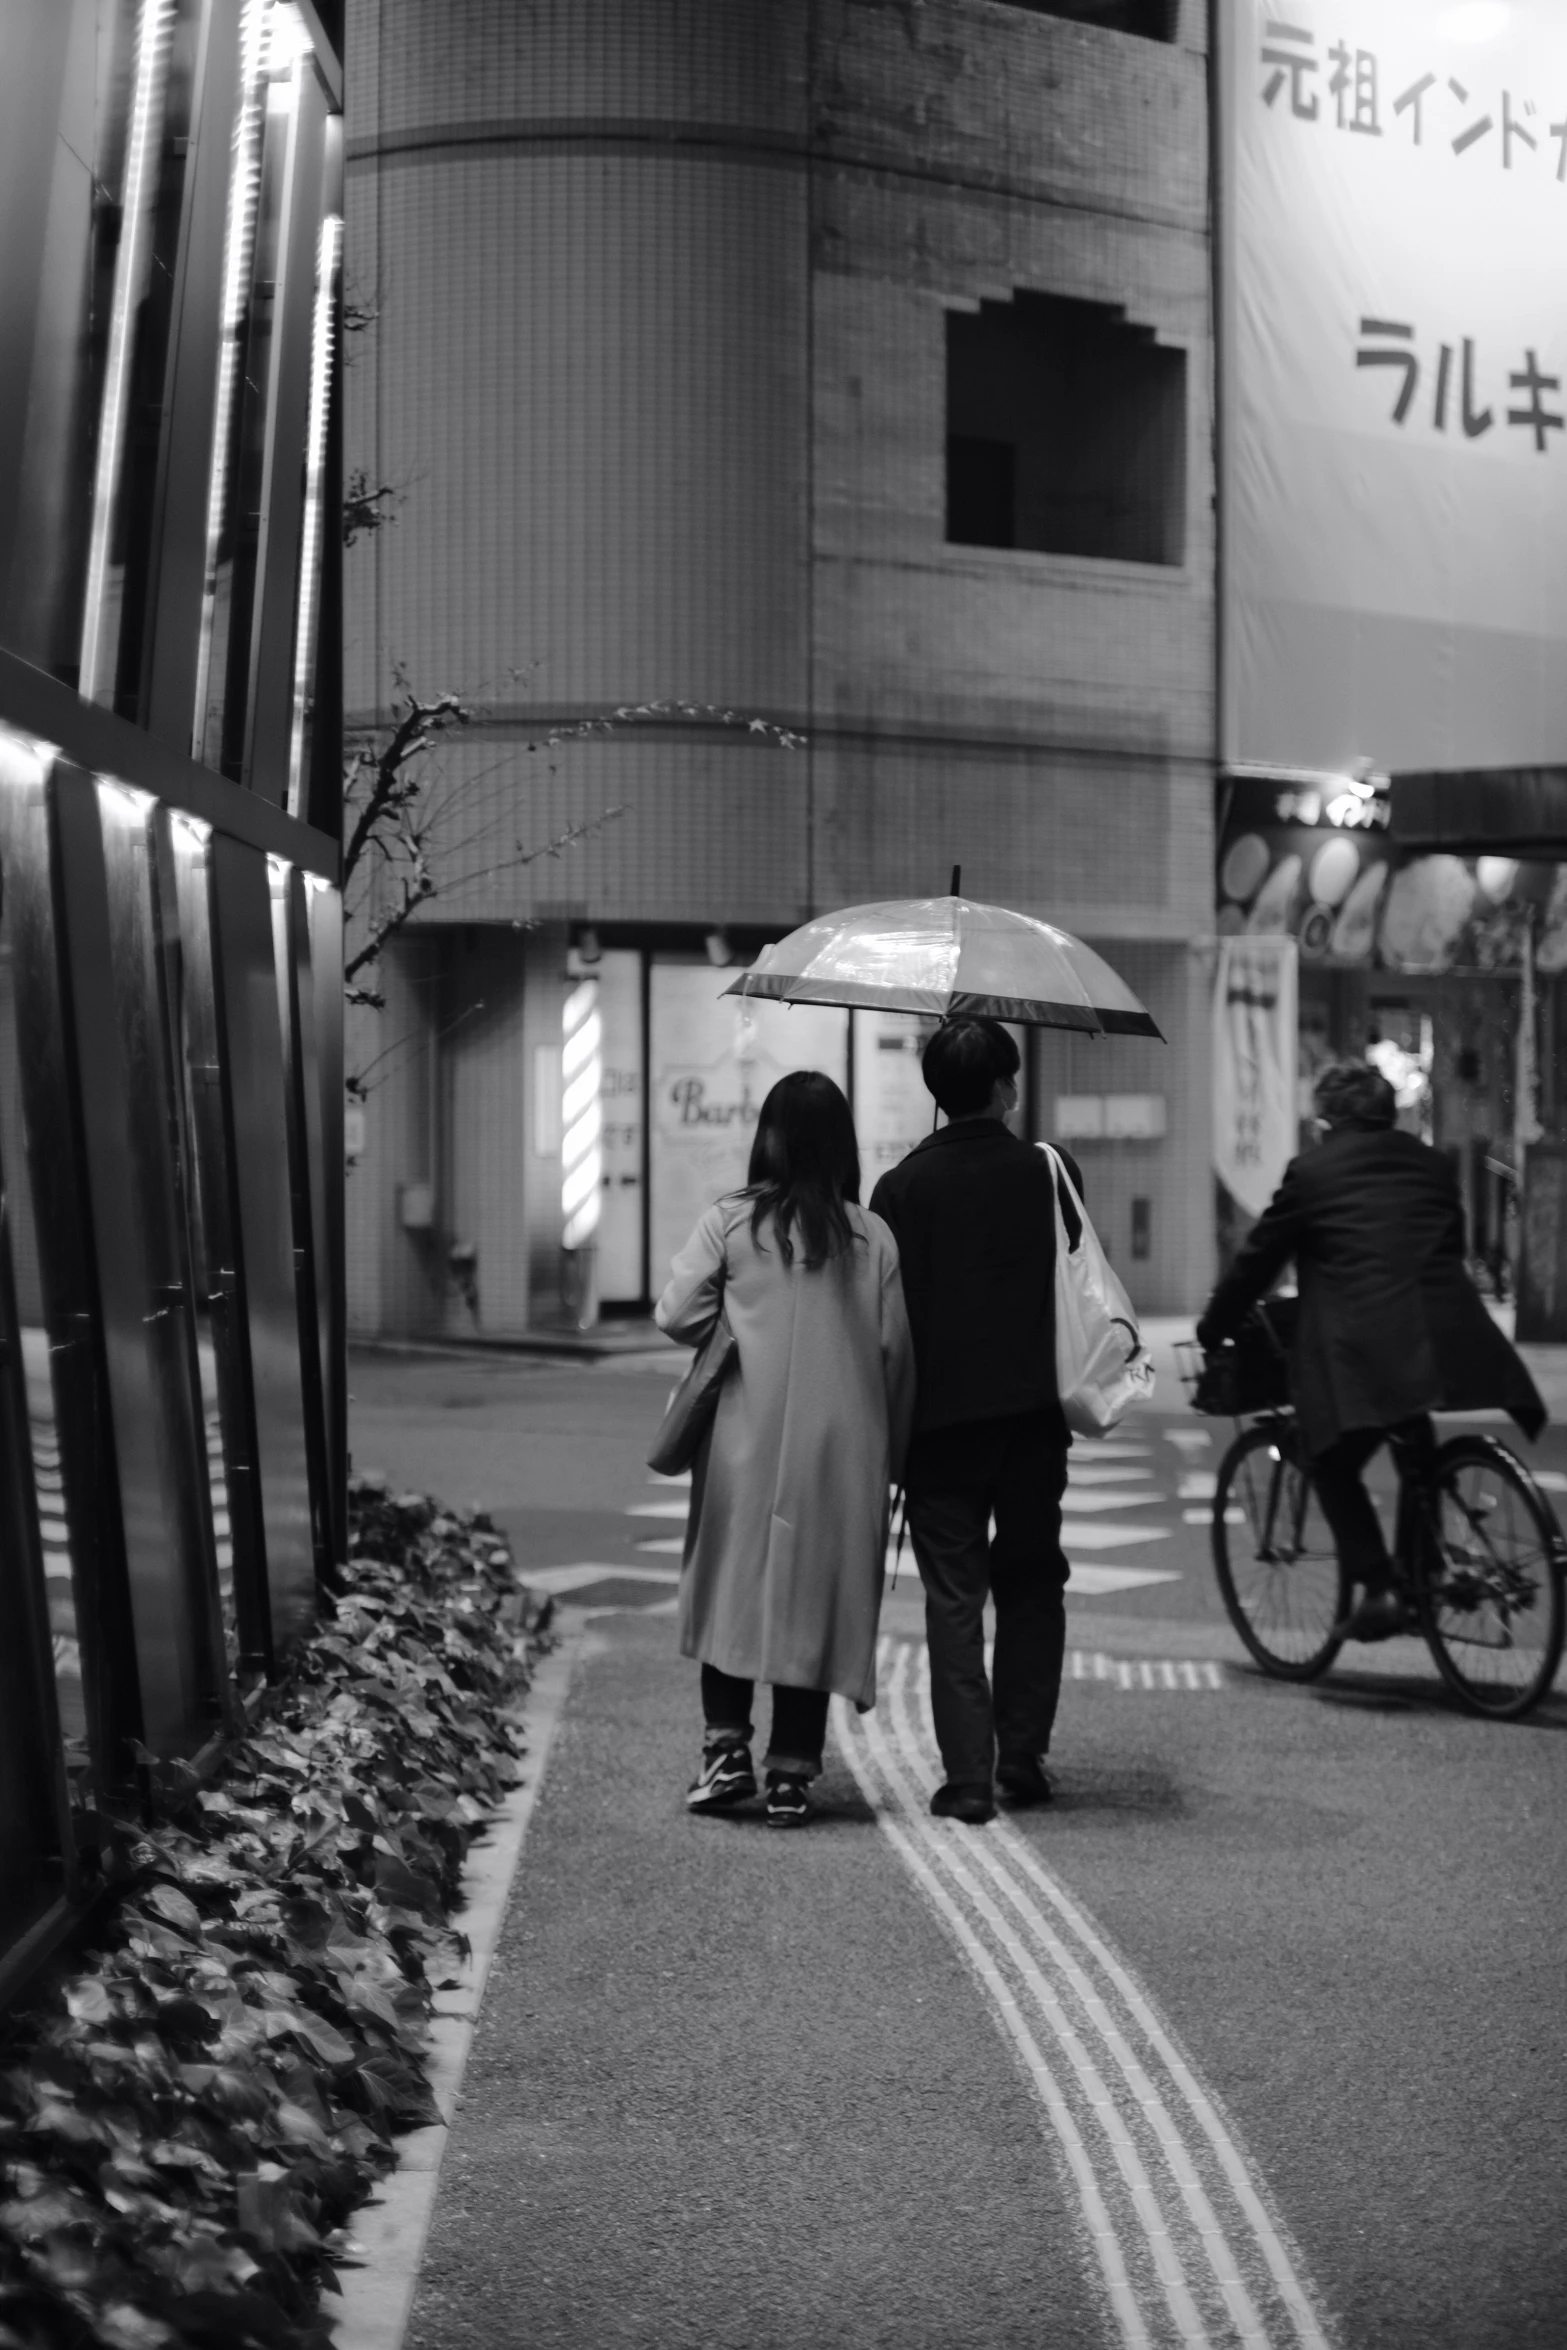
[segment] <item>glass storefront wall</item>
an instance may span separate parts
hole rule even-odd
[[[27,0],[8,13],[0,111],[0,1199],[0,1841],[0,1989],[79,1893],[98,1809],[145,1799],[147,1758],[189,1757],[238,1720],[241,1693],[307,1624],[342,1543],[341,1041],[333,382],[341,239],[341,63],[294,0]]]

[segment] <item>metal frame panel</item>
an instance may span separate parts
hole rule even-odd
[[[326,155],[327,93],[313,65],[301,59],[292,121],[274,313],[261,522],[252,628],[244,780],[253,792],[280,803],[288,792],[293,693],[293,654],[304,497],[303,458],[306,443],[317,266]]]
[[[317,1572],[325,1581],[332,1577],[331,1515],[317,1265],[318,1241],[324,1222],[324,1200],[320,1191],[320,1106],[308,924],[303,903],[305,879],[276,865],[271,874],[274,944],[287,1099],[288,1146],[302,1387]]]
[[[71,688],[29,663],[0,649],[0,720],[53,745],[78,765],[145,789],[160,800],[260,850],[288,858],[293,864],[336,883],[342,855],[337,840],[292,818],[282,810],[78,696]]]
[[[289,1179],[286,1161],[288,1110],[269,877],[266,859],[242,843],[215,834],[211,846],[211,905],[218,1034],[238,1209],[236,1263],[241,1267],[266,1556],[271,1662],[307,1627],[316,1610],[315,1565]]]
[[[128,1576],[117,1498],[118,1480],[93,1242],[83,1180],[83,1155],[69,1045],[69,977],[61,957],[47,785],[51,754],[6,731],[0,732],[0,842],[19,1031],[28,1046],[20,1061],[23,1118],[41,1277],[89,1740],[98,1804],[122,1800],[136,1785],[131,1743],[143,1734]],[[12,1185],[23,1178],[14,1164],[7,1172]]]
[[[0,92],[0,213],[5,233],[0,238],[0,421],[0,626],[20,585],[10,578],[31,383],[40,281],[46,255],[46,232],[60,104],[71,28],[71,10],[59,0],[8,0],[4,28],[5,73]]]
[[[343,905],[338,891],[307,888],[306,909],[309,925],[320,1107],[321,1179],[325,1220],[319,1232],[318,1307],[324,1320],[324,1396],[331,1494],[332,1557],[340,1561],[347,1557],[347,1464],[348,1460],[346,1258],[346,1164],[344,1152],[345,1072],[343,970]]]
[[[182,754],[190,751],[205,561],[207,489],[211,466],[222,321],[222,286],[233,129],[240,100],[240,9],[230,0],[208,0],[202,34],[193,135],[193,167],[186,177],[179,280],[175,290],[148,592],[150,607],[141,701],[149,730]]]
[[[163,814],[182,949],[179,1024],[189,1092],[192,1151],[196,1167],[205,1246],[206,1294],[216,1366],[229,1523],[239,1672],[243,1677],[266,1671],[271,1653],[266,1563],[243,1273],[238,1238],[239,1210],[233,1144],[221,1068],[210,914],[210,834],[183,819]]]
[[[207,1467],[193,1426],[180,1324],[190,1301],[180,1291],[167,1137],[167,1073],[162,1064],[162,1024],[149,941],[130,900],[134,879],[106,849],[96,778],[58,762],[51,777],[62,950],[69,967],[75,1090],[97,1280],[145,1744],[160,1754],[190,1753],[209,1736],[223,1709],[216,1576],[210,1528],[200,1520]],[[150,874],[143,872],[150,927]]]

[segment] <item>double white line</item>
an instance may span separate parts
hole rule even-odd
[[[883,1640],[879,1658],[882,1701],[876,1712],[858,1719],[843,1699],[833,1709],[839,1744],[883,1832],[960,1947],[1040,2097],[1069,2172],[1125,2350],[1160,2350],[1168,2343],[1288,2350],[1330,2350],[1279,2219],[1270,2211],[1261,2182],[1150,1999],[1093,1921],[1005,1819],[978,1830],[931,1818],[927,1802],[938,1775],[925,1653],[908,1642]]]

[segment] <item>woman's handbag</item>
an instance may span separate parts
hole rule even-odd
[[[1046,1144],[1043,1149],[1052,1169],[1057,1252],[1055,1283],[1057,1384],[1064,1416],[1072,1432],[1090,1437],[1108,1435],[1133,1404],[1153,1399],[1154,1367],[1144,1348],[1128,1295],[1112,1268],[1059,1155]],[[1070,1246],[1063,1213],[1061,1185],[1070,1189],[1082,1227],[1077,1247]]]
[[[673,1476],[691,1467],[716,1414],[720,1389],[738,1345],[724,1310],[721,1304],[717,1318],[669,1403],[647,1463],[654,1472]]]

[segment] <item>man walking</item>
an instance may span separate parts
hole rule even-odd
[[[1069,1571],[1059,1540],[1069,1437],[1056,1390],[1054,1339],[1055,1226],[1050,1162],[1003,1123],[1017,1103],[1018,1051],[999,1021],[958,1017],[938,1027],[923,1052],[924,1082],[949,1120],[878,1182],[870,1205],[896,1236],[916,1362],[917,1401],[906,1479],[909,1527],[925,1595],[934,1720],[946,1778],[930,1805],[934,1813],[978,1825],[995,1816],[994,1784],[1013,1803],[1041,1803],[1052,1795],[1040,1758],[1048,1751],[1059,1693],[1065,1633],[1064,1589]],[[988,1590],[996,1608],[993,1696],[983,1660],[983,1610]],[[1064,1198],[1069,1236],[1077,1236],[1076,1208]]]

